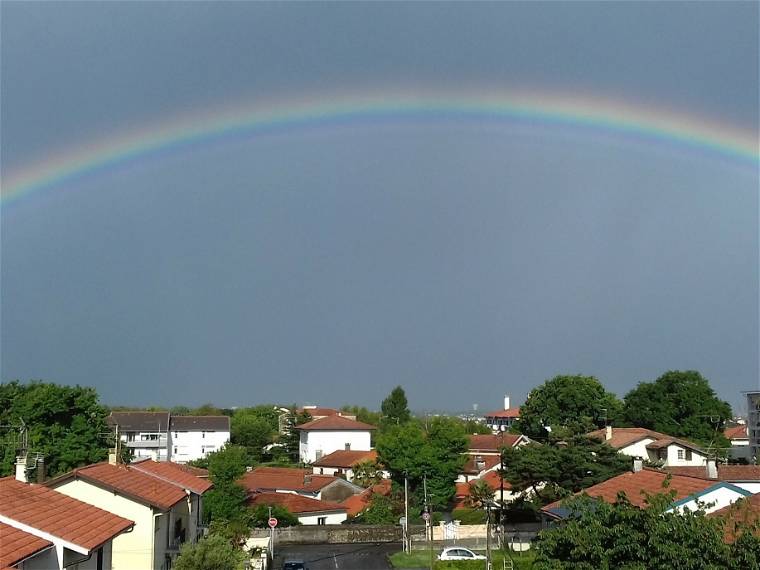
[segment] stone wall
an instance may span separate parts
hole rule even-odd
[[[275,543],[284,545],[291,544],[326,544],[402,542],[401,527],[396,525],[307,525],[301,526],[287,527],[275,530]],[[424,527],[410,527],[413,539],[424,539]],[[254,529],[250,535],[254,538],[269,537],[269,530],[263,529]]]

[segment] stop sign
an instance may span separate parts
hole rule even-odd
[[[277,526],[278,522],[278,521],[276,518],[272,517],[268,519],[268,524],[270,528],[274,528]]]

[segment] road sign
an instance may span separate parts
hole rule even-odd
[[[268,519],[268,524],[270,528],[274,528],[277,526],[278,522],[277,518],[273,517],[272,517]]]
[[[429,521],[431,517],[429,512],[424,512],[422,513],[422,517],[425,521]]]

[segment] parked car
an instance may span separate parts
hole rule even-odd
[[[303,560],[295,560],[289,559],[291,560],[285,560],[281,570],[308,570]]]
[[[461,547],[445,547],[438,556],[438,560],[486,560],[485,556],[477,554],[467,548]]]

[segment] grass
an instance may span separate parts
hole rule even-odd
[[[389,557],[391,563],[394,568],[430,568],[430,554],[428,550],[413,550],[411,554],[400,552],[394,554]],[[434,570],[485,570],[485,561],[440,561],[435,558],[441,553],[439,548],[434,553]],[[534,556],[531,550],[523,553],[511,552],[511,557],[514,563],[515,570],[530,570],[533,565]],[[492,551],[493,570],[501,570],[504,557],[502,551]],[[485,554],[485,551],[475,551],[479,554]]]

